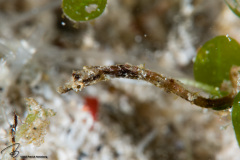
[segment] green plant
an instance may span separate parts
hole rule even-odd
[[[239,126],[240,118],[240,109],[239,105],[240,101],[239,90],[240,85],[239,84],[239,68],[235,67],[236,70],[235,73],[231,73],[230,70],[233,66],[240,66],[240,46],[238,42],[232,38],[228,36],[219,36],[212,39],[204,44],[203,46],[198,52],[194,65],[194,72],[195,80],[204,83],[208,85],[213,86],[212,88],[221,92],[220,95],[212,95],[215,96],[220,97],[227,94],[230,92],[229,88],[232,88],[232,97],[234,100],[233,105],[228,106],[227,104],[223,109],[227,109],[225,107],[229,107],[232,106],[232,121],[236,137],[240,146],[240,124]],[[229,85],[229,80],[236,82],[231,84],[233,86]],[[230,76],[234,74],[237,76]]]
[[[240,143],[240,122],[239,124],[240,120],[240,93],[238,93],[234,99],[234,101],[232,109],[232,121],[236,137],[236,138],[238,142],[239,145]]]
[[[240,2],[237,0],[225,0],[225,2],[232,11],[239,17],[240,17]]]
[[[240,52],[240,46],[237,41],[230,37],[222,36],[218,36],[214,38],[205,43],[199,50],[194,63],[194,76],[196,81],[210,85],[214,87],[220,88],[224,80],[229,80],[229,74],[230,70],[233,65],[240,66],[240,57],[238,53]]]
[[[99,17],[104,11],[106,7],[107,1],[108,0],[62,0],[62,8],[65,15],[70,19],[74,21],[86,21],[94,19],[97,17]]]

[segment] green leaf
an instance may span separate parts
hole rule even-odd
[[[225,2],[232,11],[239,17],[240,17],[240,4],[239,0],[225,0]]]
[[[94,19],[102,14],[105,9],[107,4],[107,0],[63,0],[62,3],[62,8],[65,15],[70,19],[74,21],[86,21]]]
[[[228,92],[224,91],[220,91],[218,87],[214,87],[206,84],[204,84],[200,82],[193,81],[188,79],[179,79],[180,81],[181,82],[186,85],[195,87],[201,89],[206,92],[210,94],[211,94],[211,98],[213,98],[225,96],[229,94]],[[225,110],[230,108],[232,106],[226,105],[222,105],[224,106],[218,107],[220,106],[212,108],[214,110]]]
[[[232,38],[228,36],[218,36],[214,38],[205,43],[199,50],[194,63],[194,76],[196,81],[210,85],[214,87],[220,87],[223,81],[225,80],[229,80],[229,74],[230,70],[233,65],[240,66],[240,46],[237,41]]]
[[[215,96],[220,97],[229,94],[226,92],[220,91],[218,87],[214,87],[210,85],[203,83],[195,81],[194,81],[187,79],[179,79],[179,81],[186,85],[195,87],[196,88],[202,89],[204,91],[212,95],[213,96]]]
[[[240,147],[240,93],[238,93],[234,100],[233,106],[232,109],[232,119],[233,127],[235,132],[236,138],[238,142],[238,143]]]

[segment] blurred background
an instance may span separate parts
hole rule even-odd
[[[51,118],[43,143],[39,147],[21,142],[20,155],[43,155],[52,160],[66,160],[70,159],[83,160],[189,160],[236,160],[240,159],[240,153],[231,122],[230,111],[220,112],[203,109],[189,103],[174,95],[166,93],[150,84],[140,81],[118,79],[89,86],[79,93],[71,92],[61,95],[56,92],[57,87],[62,85],[70,79],[72,70],[82,69],[82,66],[123,64],[128,63],[135,65],[145,64],[146,68],[177,79],[182,78],[193,79],[193,61],[199,47],[212,38],[218,35],[228,35],[240,41],[240,20],[227,6],[223,0],[130,0],[109,0],[105,12],[94,21],[74,23],[65,18],[61,9],[61,0],[0,0],[0,99],[1,103],[0,122],[0,150],[11,144],[9,136],[9,125],[13,120],[14,109],[23,123],[27,113],[25,98],[32,97],[45,107],[53,109],[57,114]]]

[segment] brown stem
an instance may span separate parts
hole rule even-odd
[[[58,90],[59,93],[65,93],[71,90],[80,91],[86,86],[92,85],[97,83],[101,81],[105,81],[109,80],[113,78],[125,78],[130,79],[143,80],[151,83],[160,88],[163,88],[166,92],[175,94],[192,103],[201,107],[206,108],[213,108],[217,109],[226,106],[231,106],[234,98],[236,94],[234,91],[227,96],[215,99],[202,97],[196,93],[190,91],[184,88],[182,83],[177,80],[170,78],[164,76],[155,72],[148,70],[143,67],[130,65],[131,64],[126,64],[122,65],[100,66],[84,67],[83,70],[77,71],[73,71],[72,76],[72,80],[64,85],[63,87],[59,87]],[[231,78],[233,86],[237,83],[235,78],[233,77],[239,75],[236,74],[237,70],[235,71],[231,72]]]

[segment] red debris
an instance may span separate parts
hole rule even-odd
[[[83,109],[84,110],[89,111],[92,116],[93,120],[96,121],[97,119],[97,117],[99,105],[98,99],[93,97],[85,97],[85,101]]]

